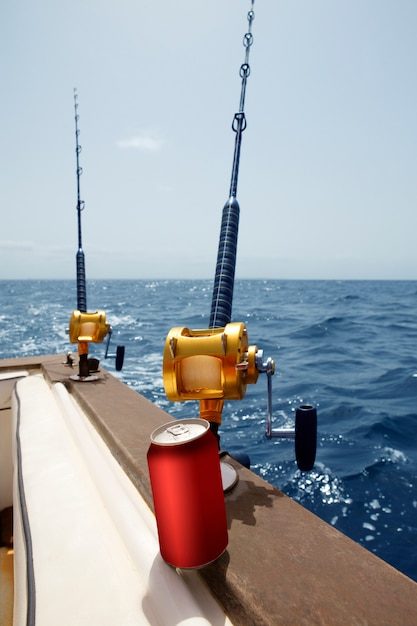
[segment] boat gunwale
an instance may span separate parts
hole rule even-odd
[[[215,562],[198,572],[235,625],[262,625],[294,623],[325,624],[375,623],[393,626],[412,622],[416,617],[417,584],[304,508],[250,470],[226,454],[225,459],[237,469],[239,480],[235,488],[225,495],[228,522],[229,544],[225,553]],[[152,430],[173,418],[101,367],[98,380],[92,383],[81,383],[70,379],[71,370],[65,365],[65,354],[2,360],[0,370],[14,371],[23,367],[33,373],[41,371],[50,384],[62,382],[80,405],[103,438],[114,456],[153,511],[153,503],[146,457]]]

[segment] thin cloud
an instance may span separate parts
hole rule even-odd
[[[0,241],[0,250],[17,251],[27,250],[31,250],[35,247],[33,242],[27,241],[13,241],[7,240],[9,241]]]
[[[159,151],[164,142],[161,139],[151,135],[152,134],[142,134],[125,140],[121,140],[117,142],[118,147],[122,149],[136,149],[144,151],[153,152]]]
[[[56,257],[57,255],[62,256],[67,256],[68,254],[73,252],[73,247],[69,245],[63,245],[55,243],[51,245],[28,241],[15,241],[8,240],[4,241],[0,241],[0,254],[8,253],[9,254],[15,254],[29,253],[40,257],[51,256]]]

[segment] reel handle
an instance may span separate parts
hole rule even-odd
[[[123,366],[124,360],[125,350],[125,346],[118,345],[116,349],[116,354],[110,354],[108,353],[112,332],[112,327],[110,326],[108,331],[107,338],[105,354],[105,359],[110,358],[115,358],[115,365],[116,371],[121,371]]]
[[[270,358],[263,362],[263,351],[259,349],[256,358],[256,366],[259,372],[266,373],[267,377],[267,423],[265,435],[268,439],[275,438],[295,439],[295,455],[298,468],[302,471],[309,471],[313,468],[316,456],[317,438],[317,411],[312,405],[303,405],[296,409],[295,428],[272,428],[272,376],[275,370],[275,365],[273,360]]]

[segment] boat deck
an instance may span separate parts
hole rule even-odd
[[[160,556],[154,515],[130,481],[82,410],[60,381],[50,387],[43,374],[37,373],[17,381],[11,403],[11,413],[16,439],[13,452],[14,474],[13,492],[14,512],[14,594],[13,625],[38,624],[45,626],[65,624],[112,626],[155,625],[167,626],[184,623],[190,619],[197,626],[232,626],[221,606],[214,600],[203,581],[193,571],[187,578],[165,564]],[[11,572],[10,560],[1,585],[7,592],[7,612],[10,616]],[[2,625],[11,624],[10,617],[5,616]]]
[[[238,470],[239,482],[226,496],[229,538],[228,550],[214,563],[196,572],[181,572],[186,579],[190,574],[206,583],[234,625],[255,626],[318,624],[331,626],[355,624],[405,626],[417,623],[417,584],[324,522],[230,457],[225,458]],[[70,379],[71,370],[63,364],[64,355],[2,361],[0,369],[10,371],[24,367],[31,373],[41,372],[49,384],[63,383],[70,396],[83,411],[151,511],[153,506],[146,456],[152,431],[172,418],[102,368],[98,380],[90,383],[80,383]],[[149,576],[145,585],[154,587],[157,582]]]

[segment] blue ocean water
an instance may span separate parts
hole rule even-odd
[[[314,281],[242,280],[235,283],[233,320],[246,322],[250,345],[255,344],[276,361],[276,372],[273,378],[274,426],[292,425],[296,408],[305,402],[315,405],[318,411],[318,446],[315,468],[304,474],[296,468],[293,441],[265,439],[266,409],[266,376],[261,374],[256,385],[249,386],[244,400],[226,403],[221,430],[222,449],[235,453],[244,451],[250,456],[253,470],[332,525],[412,578],[417,581],[417,281]],[[119,343],[126,346],[125,366],[116,376],[176,417],[198,416],[198,403],[169,403],[164,394],[161,367],[165,339],[170,327],[206,328],[208,324],[212,289],[212,281],[101,281],[88,281],[87,296],[88,310],[104,309],[113,328],[111,353]],[[0,281],[0,358],[77,351],[69,344],[66,330],[71,312],[76,306],[76,281]],[[104,355],[104,345],[95,345],[90,352],[101,359]],[[108,360],[102,364],[114,371],[114,361]]]

